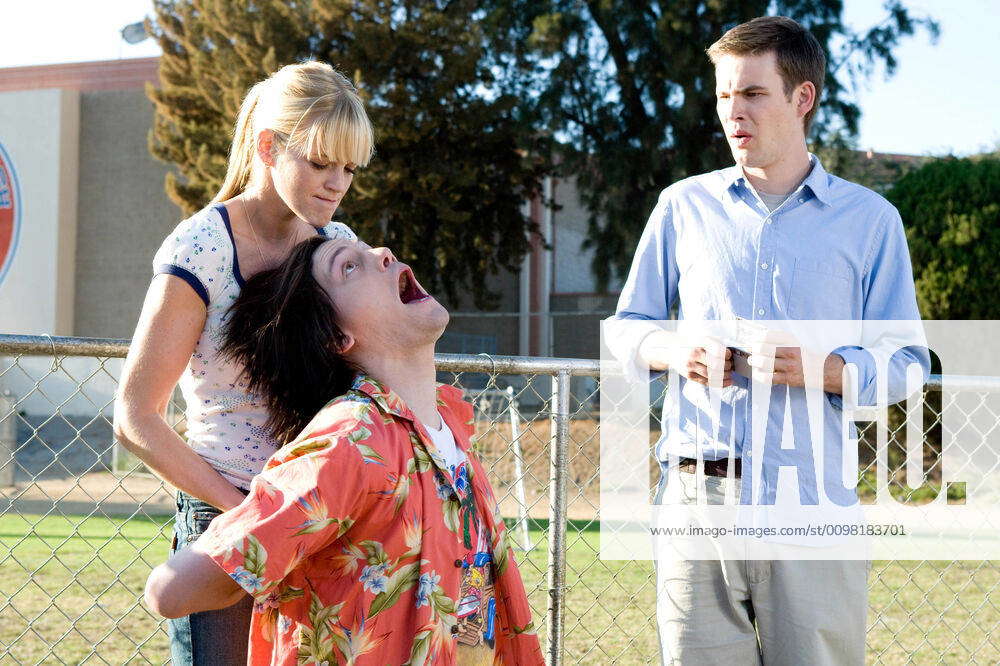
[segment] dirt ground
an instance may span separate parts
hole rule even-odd
[[[599,422],[594,418],[570,420],[568,516],[571,520],[591,520],[596,518],[600,492],[599,462],[600,458]],[[551,423],[547,418],[521,424],[519,436],[521,452],[525,499],[531,518],[547,518],[549,511],[548,489],[549,485]],[[501,509],[504,516],[518,516],[518,509],[515,464],[516,449],[512,444],[511,429],[509,422],[498,423],[478,422],[475,448],[484,464],[491,472],[491,480],[501,500]]]
[[[174,490],[151,474],[137,471],[118,473],[107,470],[111,465],[110,433],[102,433],[97,437],[88,437],[88,444],[55,447],[50,444],[24,446],[19,450],[16,487],[0,488],[0,513],[13,509],[27,513],[46,513],[58,505],[58,512],[77,514],[129,515],[139,512],[149,515],[168,515],[174,512]],[[599,497],[599,423],[593,419],[573,419],[570,424],[570,448],[568,508],[569,519],[595,519]],[[519,488],[515,481],[515,448],[511,443],[510,422],[495,424],[481,420],[477,425],[476,449],[488,470],[505,516],[520,516]],[[521,423],[520,438],[525,501],[530,518],[547,518],[549,511],[549,446],[551,427],[548,418]],[[103,448],[94,446],[93,440],[106,442]]]
[[[0,488],[0,514],[13,510],[20,513],[44,514],[54,509],[60,514],[85,515],[92,513],[109,516],[129,516],[136,513],[152,516],[173,514],[176,508],[173,489],[151,474],[138,474],[125,477],[106,471],[89,473],[76,478],[46,479],[13,487]]]

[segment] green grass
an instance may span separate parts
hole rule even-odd
[[[165,558],[169,547],[169,518],[128,520],[78,516],[54,517],[10,514],[0,517],[0,648],[0,663],[85,663],[162,663],[167,660],[166,635],[159,618],[150,614],[141,603],[142,590],[151,567]]]
[[[150,568],[165,558],[169,542],[168,517],[161,520],[22,516],[10,514],[0,518],[0,663],[164,663],[167,659],[167,641],[161,623],[141,605],[141,591]],[[1000,562],[876,562],[872,572],[868,637],[869,663],[995,663],[1000,661]],[[565,620],[565,664],[631,664],[658,663],[655,627],[653,623],[654,596],[651,562],[604,562],[598,559],[599,533],[597,523],[573,522],[568,526],[567,577],[568,593]],[[536,547],[519,561],[544,646],[546,544],[543,530],[534,528],[530,535]]]

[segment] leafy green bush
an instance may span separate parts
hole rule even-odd
[[[905,225],[914,271],[918,302],[922,316],[926,319],[1000,319],[1000,299],[997,295],[998,260],[1000,256],[1000,159],[991,156],[982,158],[946,159],[933,161],[901,178],[885,196],[898,208]]]

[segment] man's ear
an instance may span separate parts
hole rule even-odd
[[[814,108],[817,102],[815,85],[810,81],[803,81],[797,88],[794,94],[794,98],[796,105],[797,114],[800,118],[805,116],[810,110]]]
[[[342,341],[336,350],[337,353],[342,355],[345,354],[352,349],[355,344],[355,339],[351,334],[345,331],[342,331]]]
[[[264,164],[268,166],[274,166],[275,159],[274,154],[275,144],[273,131],[269,129],[263,129],[257,136],[256,148],[257,154]]]

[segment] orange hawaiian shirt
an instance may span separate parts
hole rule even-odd
[[[462,563],[475,556],[463,538],[463,508],[474,504],[492,551],[495,603],[494,664],[525,666],[544,664],[523,585],[494,495],[481,464],[468,449],[473,430],[472,409],[456,387],[438,385],[438,410],[469,460],[468,483],[457,482],[423,426],[399,397],[367,376],[358,375],[350,391],[324,407],[296,440],[276,452],[253,482],[246,501],[214,520],[198,545],[256,600],[250,636],[249,664],[455,665],[458,627],[456,609],[462,583]]]

